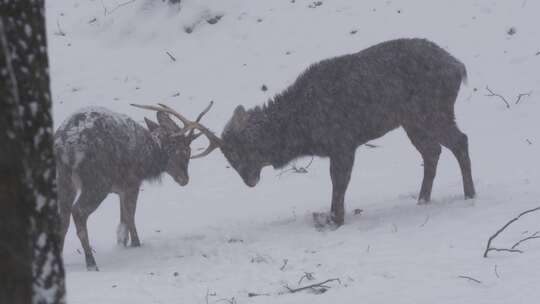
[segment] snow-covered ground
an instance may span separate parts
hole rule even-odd
[[[474,200],[462,200],[461,176],[455,159],[445,149],[440,160],[431,205],[418,206],[415,199],[422,177],[421,158],[401,129],[375,141],[379,149],[359,148],[352,180],[346,198],[347,212],[346,225],[335,231],[315,230],[311,213],[329,210],[331,190],[327,159],[315,159],[307,174],[284,173],[265,168],[259,186],[247,188],[219,151],[190,163],[190,185],[180,188],[167,175],[161,184],[145,184],[138,203],[137,222],[142,248],[118,248],[115,233],[119,218],[118,197],[111,195],[89,219],[89,234],[101,272],[87,272],[74,229],[70,227],[64,251],[69,303],[330,303],[538,303],[540,296],[540,240],[522,244],[523,254],[494,252],[485,260],[482,255],[488,237],[519,212],[540,205],[540,29],[540,0],[461,0],[457,1],[431,0],[325,0],[320,4],[304,0],[183,0],[180,10],[158,0],[51,0],[47,2],[47,12],[55,125],[82,106],[100,105],[140,120],[151,113],[130,107],[129,103],[165,102],[192,118],[212,100],[216,103],[203,122],[219,134],[238,103],[249,107],[261,104],[288,86],[307,65],[328,57],[359,51],[373,44],[398,37],[425,37],[443,46],[468,66],[469,85],[462,87],[456,107],[459,125],[469,136],[474,178],[479,196]],[[495,241],[498,247],[508,247],[521,238],[540,229],[540,214],[533,213],[514,224]],[[307,291],[291,294],[286,290],[338,277],[341,283],[330,282],[324,295]],[[499,97],[487,96],[486,86],[509,100],[509,109]],[[205,21],[222,15],[215,25]],[[305,273],[312,273],[314,280],[302,279]],[[519,93],[530,93],[514,104]],[[310,159],[300,159],[297,166],[306,165]],[[248,293],[269,294],[250,298]],[[458,276],[469,276],[481,282],[475,282]],[[360,215],[354,215],[355,208],[364,210]]]

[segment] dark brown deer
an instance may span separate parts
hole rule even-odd
[[[465,198],[473,198],[475,193],[468,150],[468,138],[457,128],[454,112],[454,105],[462,82],[466,80],[466,67],[446,51],[430,41],[419,39],[398,39],[378,44],[357,53],[324,60],[313,65],[300,75],[292,85],[263,106],[248,110],[239,105],[222,133],[222,139],[211,137],[213,143],[205,154],[220,146],[226,158],[248,186],[253,187],[258,183],[262,167],[268,165],[281,168],[298,157],[312,155],[330,158],[330,174],[333,187],[330,219],[338,226],[344,223],[344,200],[354,162],[356,148],[401,126],[422,156],[424,164],[424,177],[418,199],[419,203],[428,202],[431,197],[432,186],[442,145],[451,150],[457,159],[461,169]]]
[[[191,155],[190,143],[203,133],[195,134],[194,130],[200,127],[199,120],[210,110],[211,104],[192,122],[166,106],[136,106],[157,111],[157,123],[145,118],[147,130],[127,116],[99,107],[85,108],[68,117],[55,133],[55,152],[57,159],[57,178],[59,197],[59,209],[61,217],[61,236],[64,241],[71,213],[83,248],[88,270],[98,270],[90,245],[87,227],[87,220],[90,214],[94,212],[109,193],[117,193],[120,198],[120,222],[117,233],[117,243],[127,246],[129,236],[132,246],[141,246],[135,225],[135,213],[139,188],[144,180],[158,180],[163,173],[167,172],[179,185],[184,186],[189,182],[188,165]],[[183,121],[184,127],[180,127],[170,118],[168,113]],[[81,193],[74,204],[77,192]]]

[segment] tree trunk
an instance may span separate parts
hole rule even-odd
[[[0,0],[0,201],[0,303],[65,303],[64,270],[61,255],[58,228],[58,215],[56,203],[56,179],[54,155],[52,147],[53,137],[47,51],[43,0]]]

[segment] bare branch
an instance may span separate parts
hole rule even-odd
[[[53,34],[60,36],[66,36],[66,34],[61,28],[60,23],[58,18],[57,21],[57,31]]]
[[[476,279],[469,276],[459,275],[458,278],[466,279],[477,283],[480,284],[482,284],[482,282]]]
[[[103,7],[104,11],[104,16],[107,16],[108,14],[108,10],[103,1],[104,0],[101,0],[101,3]]]
[[[427,223],[429,221],[430,217],[431,216],[427,215],[424,221],[419,227],[424,227]]]
[[[126,2],[125,2],[118,5],[112,9],[108,12],[109,15],[113,14],[116,10],[122,7],[135,2],[137,0],[131,0]]]
[[[216,300],[216,302],[225,302],[231,304],[236,304],[237,302],[235,298],[236,297],[231,297],[233,298],[228,299],[230,298],[224,298]]]
[[[248,292],[248,297],[252,297],[265,296],[270,296],[270,294],[268,293],[258,293]]]
[[[532,239],[536,239],[540,238],[540,234],[539,236],[540,231],[538,231],[533,234],[532,235],[520,240],[514,244],[511,248],[511,249],[515,249],[518,246],[524,242],[525,242]]]
[[[169,57],[171,60],[171,61],[176,62],[176,59],[170,52],[166,51],[166,53]]]
[[[313,284],[298,288],[291,288],[287,286],[284,287],[291,293],[295,293],[309,289],[320,288],[330,288],[324,284],[326,284],[331,282],[336,281],[340,284],[341,284],[341,282],[339,278],[332,278],[334,279],[329,279],[323,282]]]
[[[522,253],[522,251],[521,250],[511,249],[506,249],[492,248],[491,246],[491,242],[502,232],[509,226],[523,216],[529,213],[531,213],[540,210],[540,206],[535,208],[525,211],[521,213],[516,217],[512,219],[508,222],[489,238],[484,253],[484,258],[486,258],[488,254],[489,251],[500,251],[513,252],[517,252]],[[521,242],[519,242],[514,245],[517,246]],[[535,237],[536,239],[536,235],[534,235]],[[516,247],[511,247],[514,248]]]
[[[505,104],[507,108],[510,108],[510,104],[509,103],[504,96],[501,95],[493,92],[488,86],[486,86],[486,90],[490,93],[485,96],[490,97],[499,97]]]
[[[497,97],[501,99],[505,104],[507,108],[510,108],[510,104],[506,98],[502,95],[494,92],[487,86],[486,85],[486,90],[487,90],[489,94],[487,94],[484,96],[491,97]],[[521,100],[525,97],[531,96],[532,92],[532,91],[527,92],[529,93],[519,93],[514,102],[515,105],[519,104]]]
[[[531,91],[527,93],[520,93],[517,97],[515,103],[516,105],[519,104],[519,103],[523,97],[529,97],[532,93],[532,91]]]
[[[494,266],[494,272],[497,278],[500,278],[498,271],[498,266],[496,263]]]
[[[281,271],[283,271],[287,265],[288,263],[288,259],[284,259],[283,262],[283,264],[280,268]]]
[[[299,285],[302,283],[303,279],[308,279],[306,280],[310,281],[314,280],[314,277],[312,272],[304,272],[304,274],[300,279],[298,282],[298,286]]]
[[[512,249],[503,248],[499,248],[491,247],[493,248],[489,248],[488,253],[489,251],[504,252],[520,253],[524,253],[523,252],[522,250]]]

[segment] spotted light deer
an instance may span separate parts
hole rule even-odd
[[[188,165],[191,155],[190,143],[203,133],[194,131],[202,127],[198,122],[211,109],[211,104],[192,122],[167,106],[136,106],[157,111],[157,123],[145,118],[147,129],[140,125],[130,118],[101,107],[91,107],[82,109],[67,118],[55,133],[55,152],[57,159],[57,176],[61,222],[62,248],[72,213],[77,233],[83,248],[88,270],[98,270],[89,241],[87,222],[89,215],[94,212],[109,193],[117,193],[120,198],[120,222],[117,233],[117,243],[127,246],[129,236],[132,246],[141,246],[135,225],[135,213],[139,189],[143,181],[159,179],[163,172],[167,172],[180,186],[184,186],[189,182]],[[180,127],[170,118],[169,113],[183,121],[184,127]]]
[[[328,59],[314,64],[301,74],[292,85],[263,106],[247,110],[239,105],[223,131],[221,138],[211,137],[213,144],[205,153],[209,153],[214,149],[220,147],[226,158],[248,186],[253,187],[258,183],[261,170],[264,166],[283,167],[298,157],[312,155],[330,158],[330,174],[333,188],[332,192],[330,222],[338,226],[344,223],[344,198],[350,179],[357,147],[379,137],[396,128],[403,127],[412,143],[423,157],[424,175],[418,199],[419,203],[430,201],[433,182],[442,145],[452,151],[461,169],[465,198],[473,198],[475,193],[471,171],[467,136],[459,130],[455,120],[454,105],[462,82],[466,80],[466,67],[446,51],[430,41],[422,39],[399,39],[378,44],[356,53]]]

